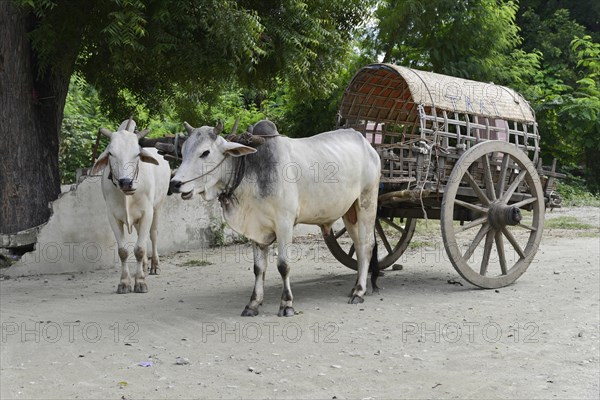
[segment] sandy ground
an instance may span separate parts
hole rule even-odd
[[[252,291],[251,249],[245,244],[163,257],[162,275],[149,277],[148,294],[117,295],[118,269],[85,274],[39,276],[0,280],[1,333],[0,398],[101,398],[124,399],[155,398],[538,398],[599,398],[600,243],[598,208],[557,210],[546,217],[575,216],[596,228],[575,230],[547,229],[535,261],[515,284],[498,290],[478,290],[461,280],[444,254],[429,247],[413,248],[399,260],[403,270],[388,270],[379,281],[384,288],[379,295],[369,295],[363,305],[348,305],[346,296],[355,280],[353,272],[335,261],[318,237],[297,240],[298,257],[292,266],[292,284],[297,314],[291,318],[277,318],[281,282],[273,262],[267,275],[265,304],[256,318],[243,318],[239,316]],[[191,260],[206,260],[209,265],[183,266]],[[439,235],[419,240],[441,241]],[[449,284],[450,279],[464,284]]]

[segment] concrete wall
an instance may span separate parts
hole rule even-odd
[[[78,185],[65,192],[51,204],[52,215],[47,224],[42,228],[34,251],[26,254],[16,263],[1,272],[13,276],[51,273],[82,272],[105,268],[109,268],[120,265],[115,239],[107,218],[107,212],[100,185],[100,177],[92,176],[86,178]],[[206,202],[197,196],[186,202],[176,195],[168,197],[162,208],[159,221],[159,255],[174,251],[198,249],[211,243],[214,231],[222,229],[222,212],[218,202]],[[126,237],[130,249],[130,260],[134,260],[133,249],[137,235],[134,228],[133,234]],[[151,249],[149,241],[147,248]]]

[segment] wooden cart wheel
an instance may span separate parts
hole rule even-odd
[[[400,258],[406,249],[414,233],[416,223],[416,219],[404,218],[382,217],[378,216],[376,220],[376,235],[378,247],[378,262],[380,270],[387,268]],[[332,231],[332,234],[325,238],[325,242],[329,249],[336,259],[346,266],[354,270],[358,269],[354,245],[349,235],[346,231],[345,227],[337,232]]]
[[[452,171],[443,198],[441,212],[441,229],[446,251],[456,271],[467,281],[482,288],[498,288],[511,284],[524,273],[532,261],[541,241],[545,209],[544,195],[536,169],[525,153],[513,144],[497,141],[486,141],[472,147],[461,156]],[[471,221],[463,223],[455,220],[471,212]],[[518,187],[524,187],[525,191],[514,194]]]

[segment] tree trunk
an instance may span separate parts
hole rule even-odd
[[[20,10],[10,1],[0,1],[0,233],[12,233],[39,225],[47,221],[50,215],[49,202],[55,200],[60,192],[60,178],[58,164],[59,134],[70,76],[75,58],[71,53],[67,55],[74,58],[69,67],[54,68],[39,72],[36,55],[31,46],[27,33],[34,27],[35,21],[33,15]],[[60,56],[66,55],[67,49],[61,49]]]

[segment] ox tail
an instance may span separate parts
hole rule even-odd
[[[369,270],[371,273],[371,279],[372,289],[374,293],[379,291],[379,287],[377,286],[376,282],[378,278],[380,270],[379,271],[378,256],[378,248],[377,244],[376,235],[374,235],[374,244],[371,258],[369,266]]]

